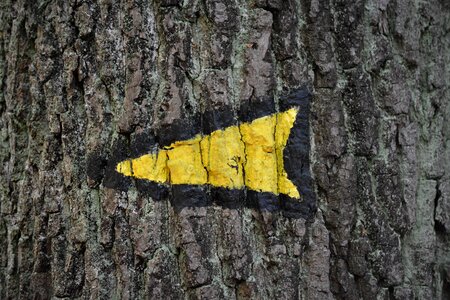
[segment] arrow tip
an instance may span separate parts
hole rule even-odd
[[[132,176],[132,171],[131,162],[130,160],[126,160],[117,164],[116,169],[116,171],[126,176]]]

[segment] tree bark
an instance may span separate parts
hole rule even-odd
[[[173,0],[145,1],[75,0],[3,1],[0,5],[0,299],[88,298],[93,299],[448,299],[450,295],[450,6],[446,0],[415,1],[399,0],[369,1],[317,0],[187,1]],[[256,207],[217,205],[210,187],[195,187],[207,205],[191,205],[194,195],[158,186],[159,200],[132,178],[123,189],[124,179],[111,179],[117,154],[131,158],[137,145],[163,141],[176,128],[175,134],[196,130],[206,111],[225,111],[235,121],[245,103],[273,103],[277,106],[283,97],[301,89],[311,92],[309,159],[314,199],[310,213],[295,217],[277,209],[267,210],[258,201]],[[180,120],[192,120],[177,127],[172,127]]]

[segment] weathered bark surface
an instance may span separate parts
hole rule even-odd
[[[255,299],[441,299],[450,298],[450,6],[446,0],[417,1],[269,0],[237,1],[203,0],[119,1],[48,1],[4,0],[0,4],[0,299],[90,298]],[[213,205],[175,211],[168,201],[155,201],[132,186],[127,192],[104,187],[105,169],[117,144],[132,146],[136,137],[197,113],[226,105],[237,109],[242,101],[277,97],[306,84],[313,94],[311,122],[311,162],[319,208],[313,218],[306,220],[248,208],[229,209]]]

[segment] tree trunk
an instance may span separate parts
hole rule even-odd
[[[212,0],[163,0],[155,1],[65,0],[19,1],[3,0],[0,6],[0,299],[88,298],[93,299],[446,299],[450,298],[450,6],[446,0],[417,1],[269,0],[236,1]],[[205,132],[247,122],[282,110],[285,99],[294,99],[299,93],[303,95],[296,122],[301,138],[289,145],[289,157],[302,157],[302,161],[284,162],[289,175],[301,169],[303,177],[292,178],[300,193],[300,201],[269,193],[250,192],[250,188],[217,189],[210,185],[155,184],[117,174],[117,163]]]

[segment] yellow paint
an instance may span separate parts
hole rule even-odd
[[[213,131],[210,136],[205,137],[205,140],[202,154],[205,158],[205,165],[209,175],[209,184],[215,186],[233,188],[241,188],[244,186],[243,163],[245,159],[244,144],[241,140],[241,135],[237,126],[232,126],[222,130]]]
[[[279,193],[288,195],[293,198],[299,198],[300,196],[298,191],[295,185],[288,179],[287,174],[284,168],[283,151],[286,145],[289,135],[290,131],[294,124],[298,110],[296,109],[291,109],[281,114],[276,114],[277,122],[275,130],[275,144],[277,160],[278,186]]]
[[[124,161],[117,165],[116,170],[126,176],[131,176],[160,183],[181,184],[193,184],[197,185],[208,184],[213,186],[239,189],[245,186],[251,190],[281,194],[285,194],[293,198],[300,198],[299,192],[294,184],[290,181],[284,168],[283,152],[298,111],[295,107],[286,111],[257,119],[252,122],[217,130],[206,136],[197,136],[188,140],[175,142],[156,153],[144,155],[138,158]]]
[[[147,154],[135,159],[131,160],[124,161],[118,164],[116,168],[118,172],[122,173],[126,176],[132,176],[136,178],[149,180],[154,181],[159,183],[163,183],[167,182],[168,175],[167,162],[167,158],[166,151],[162,150],[156,154]]]
[[[275,135],[276,115],[273,115],[257,119],[251,123],[245,123],[240,126],[242,137],[246,147],[245,151],[247,155],[247,159],[244,166],[245,172],[245,185],[252,190],[264,192],[271,192],[278,195],[277,172],[277,159],[275,151]]]
[[[132,162],[131,160],[127,160],[119,163],[116,167],[116,171],[126,176],[133,176],[132,167],[131,168]]]
[[[203,165],[200,147],[201,135],[187,141],[176,142],[167,147],[167,153],[168,157],[167,164],[169,171],[170,183],[175,184],[196,184],[198,185],[207,183],[207,173]]]

